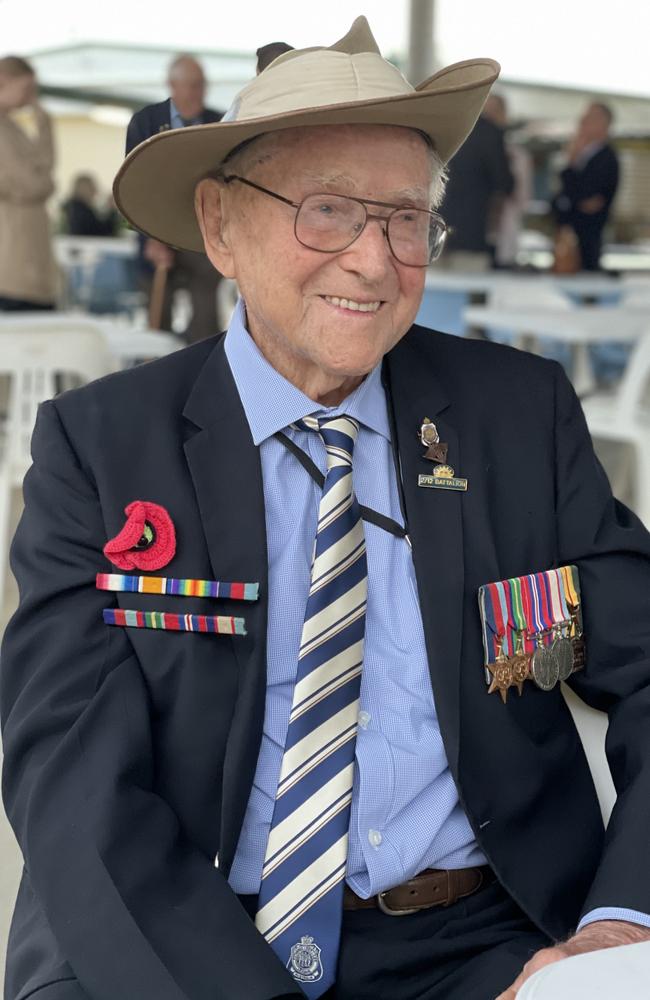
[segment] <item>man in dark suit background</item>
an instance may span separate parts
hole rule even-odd
[[[442,210],[450,229],[449,238],[440,265],[455,270],[474,271],[487,270],[491,263],[491,253],[487,238],[489,222],[495,207],[495,199],[512,194],[514,182],[505,147],[503,130],[483,112],[479,118],[472,132],[450,165],[448,183]]]
[[[580,120],[578,128],[567,149],[568,164],[560,174],[561,190],[552,203],[559,226],[568,226],[574,231],[578,242],[581,270],[599,270],[602,235],[619,182],[619,163],[617,154],[608,140],[613,117],[611,109],[603,103],[593,102],[587,109]]]
[[[164,291],[160,305],[160,319],[155,321],[161,330],[171,330],[171,311],[173,295],[178,288],[187,288],[191,299],[192,315],[184,337],[191,343],[217,332],[216,291],[221,277],[202,254],[174,249],[162,242],[143,235],[140,242],[140,271],[144,286],[151,296],[154,268],[162,280]],[[130,153],[138,144],[156,134],[171,129],[219,122],[223,113],[204,106],[206,83],[202,65],[191,55],[179,55],[170,64],[168,74],[170,97],[162,102],[146,106],[134,114],[127,128],[126,153]]]
[[[51,400],[41,408],[12,563],[22,598],[3,645],[4,802],[26,860],[8,948],[7,1000],[270,1000],[307,995],[335,1000],[487,1000],[507,989],[533,952],[543,949],[527,967],[650,936],[650,873],[643,862],[648,844],[650,640],[647,617],[650,539],[637,518],[614,500],[591,447],[578,402],[560,367],[529,354],[414,327],[428,265],[440,250],[443,166],[471,129],[499,67],[485,58],[450,66],[415,90],[381,57],[364,18],[336,46],[292,53],[241,91],[226,124],[164,134],[140,149],[119,171],[115,200],[133,224],[167,242],[205,252],[241,288],[242,297],[227,334]],[[575,727],[557,684],[545,690],[530,681],[504,701],[486,685],[477,594],[480,585],[576,562],[580,573],[588,660],[569,682],[590,704],[611,710],[608,746],[619,797],[605,839],[594,788]],[[333,586],[335,605],[350,593],[336,585],[366,550],[368,599],[352,606],[352,625],[365,619],[360,709],[344,699],[361,666],[347,644],[314,667],[312,699],[296,680],[304,612],[311,597]],[[320,950],[335,913],[282,952],[259,928],[258,895],[268,876],[276,881],[278,918],[292,928],[338,889],[340,949],[322,954],[331,987],[319,976]],[[286,735],[295,694],[300,717],[311,717],[306,778],[326,777],[296,803],[294,787],[276,795],[282,760],[306,749]],[[348,461],[340,438],[326,447],[303,417],[359,425],[352,469],[327,494],[322,479]],[[328,800],[329,771],[340,741],[356,741],[358,779]],[[333,546],[313,558],[315,537],[352,508],[364,514],[349,533],[345,558]],[[290,838],[277,867],[264,863],[274,809],[284,793]],[[331,877],[327,837],[346,808],[350,851]],[[452,462],[436,487],[421,428],[427,415],[438,429],[438,460]],[[336,644],[345,627],[328,602],[314,639]],[[166,585],[199,579],[234,583],[237,600],[202,588]],[[321,840],[328,848],[309,868],[284,869]],[[214,634],[191,617],[220,615],[229,634]],[[166,574],[133,588],[124,571]],[[293,900],[306,878],[315,879],[313,895]],[[245,634],[232,634],[234,614],[245,619]],[[344,675],[328,672],[340,657]]]

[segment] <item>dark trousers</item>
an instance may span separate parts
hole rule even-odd
[[[600,269],[600,261],[604,223],[596,219],[582,217],[574,222],[574,228],[578,241],[581,259],[581,269],[585,271],[595,271]]]
[[[529,919],[497,882],[448,907],[435,907],[407,916],[389,916],[377,909],[344,911],[336,985],[325,993],[323,1000],[493,1000],[512,983],[530,957],[538,950],[553,944]],[[242,901],[254,916],[254,897],[243,897]]]
[[[222,277],[205,255],[197,252],[180,250],[175,252],[175,262],[173,267],[168,271],[159,329],[171,332],[172,304],[174,292],[179,289],[186,289],[190,296],[192,313],[188,326],[183,335],[189,344],[213,335],[219,331],[216,294],[218,285]],[[150,295],[153,272],[148,267],[143,273],[143,285],[148,296]]]

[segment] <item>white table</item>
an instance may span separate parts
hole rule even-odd
[[[111,317],[97,316],[79,312],[31,312],[0,313],[0,330],[4,326],[18,331],[22,326],[27,330],[51,330],[53,337],[68,330],[89,329],[98,330],[104,337],[110,350],[122,368],[128,367],[137,361],[159,358],[179,349],[184,346],[182,341],[174,335],[163,331],[154,331],[130,326]]]
[[[473,306],[466,308],[463,313],[464,319],[470,324],[485,329],[506,329],[517,336],[517,346],[537,352],[538,337],[552,338],[570,345],[573,358],[573,383],[578,394],[584,394],[593,390],[596,384],[588,350],[588,345],[609,342],[633,342],[650,328],[650,309],[639,307],[589,305],[563,309],[557,308],[536,308]]]
[[[135,362],[163,357],[185,346],[178,337],[170,333],[162,331],[141,330],[125,328],[102,323],[102,330],[111,351],[119,360],[121,367],[127,367]]]
[[[556,288],[565,293],[572,293],[580,297],[600,297],[621,292],[622,286],[620,279],[602,274],[581,273],[574,275],[537,274],[528,272],[492,271],[477,273],[470,273],[436,270],[434,264],[428,269],[425,280],[425,287],[433,290],[463,292],[470,294],[486,296],[506,284],[511,285],[519,283],[528,285],[532,282]]]
[[[650,993],[650,941],[636,944],[606,949],[569,958],[545,967],[531,977],[518,992],[516,1000],[646,1000]]]

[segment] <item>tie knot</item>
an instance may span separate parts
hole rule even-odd
[[[316,418],[310,416],[296,422],[296,426],[319,433],[326,448],[328,471],[336,467],[344,466],[351,467],[353,452],[359,429],[358,421],[346,416],[339,416],[331,418]]]

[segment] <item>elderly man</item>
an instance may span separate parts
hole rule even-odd
[[[141,241],[140,267],[143,285],[152,299],[153,295],[152,266],[162,279],[159,313],[156,317],[150,308],[150,321],[160,329],[171,330],[173,293],[180,288],[188,289],[193,313],[184,336],[190,343],[217,333],[217,313],[216,292],[221,276],[210,264],[205,255],[183,250],[175,251],[162,241],[142,236]],[[176,57],[169,66],[168,75],[169,98],[162,102],[144,107],[134,114],[127,128],[126,147],[127,154],[143,141],[161,132],[193,125],[217,123],[221,118],[222,113],[205,106],[206,79],[201,64],[191,55],[183,54]]]
[[[578,403],[561,370],[552,363],[486,342],[468,342],[414,326],[427,266],[440,253],[445,226],[437,214],[445,163],[471,129],[499,67],[488,59],[459,63],[414,89],[380,55],[364,18],[335,46],[285,53],[240,93],[224,123],[165,134],[130,155],[116,181],[117,202],[134,224],[179,247],[198,248],[239,284],[243,295],[226,335],[44,404],[34,436],[34,464],[25,482],[26,508],[12,553],[23,600],[4,641],[5,805],[27,860],[10,940],[7,999],[40,991],[51,1000],[263,1000],[304,996],[346,1000],[485,1000],[503,994],[541,963],[650,935],[650,878],[639,860],[647,849],[650,540],[636,517],[615,502],[593,454]],[[587,764],[557,681],[561,675],[591,703],[611,708],[610,756],[620,794],[606,841]]]

